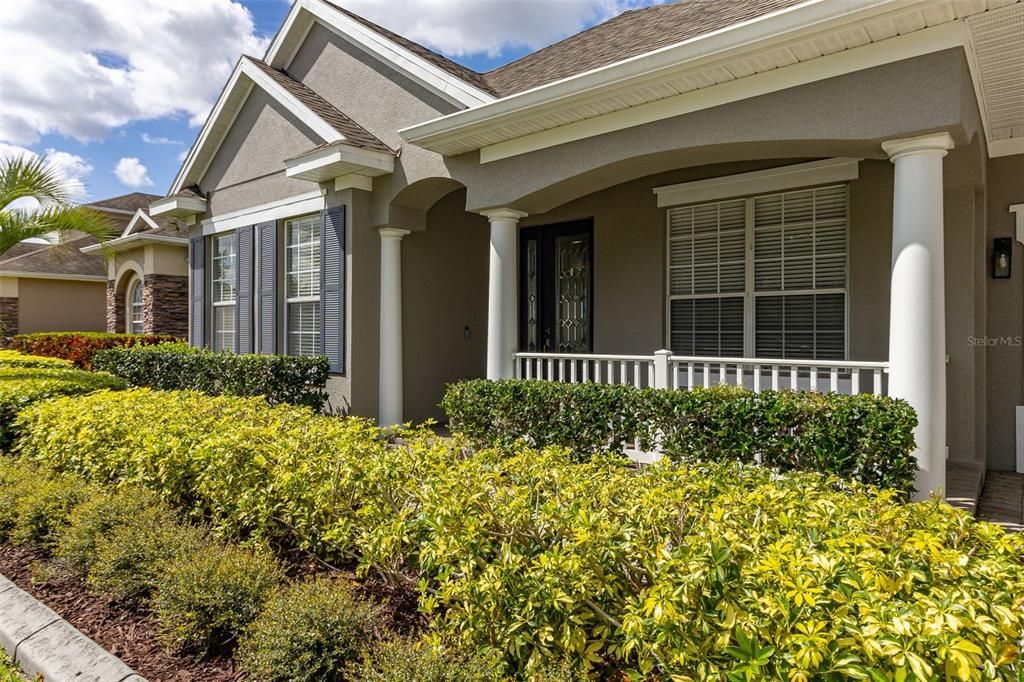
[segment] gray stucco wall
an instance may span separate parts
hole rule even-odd
[[[489,241],[489,224],[483,216],[464,212],[465,190],[459,190],[441,199],[428,213],[428,229],[405,237],[402,244],[403,344],[405,389],[404,398],[405,418],[420,421],[427,418],[443,420],[444,414],[437,405],[445,384],[464,379],[484,377],[486,367],[487,292]]]
[[[468,209],[510,206],[534,213],[551,209],[571,199],[635,178],[675,168],[748,159],[806,156],[854,156],[862,158],[883,158],[880,141],[941,129],[950,130],[960,145],[973,137],[975,123],[964,103],[974,99],[962,49],[954,49],[893,63],[741,101],[481,165],[475,152],[447,160],[452,176],[469,188]]]
[[[424,178],[446,177],[448,173],[440,155],[411,145],[405,145],[397,132],[401,128],[454,112],[456,107],[426,90],[391,67],[368,55],[328,29],[315,24],[288,67],[289,75],[307,85],[394,149],[401,149],[401,155],[396,161],[394,174],[375,179],[371,207],[371,222],[376,225],[398,224],[389,214],[389,205],[404,188]],[[431,197],[430,203],[414,207],[426,210],[441,194]],[[397,204],[407,203],[400,196]]]
[[[988,279],[987,311],[987,335],[993,344],[975,349],[986,356],[988,389],[987,432],[989,469],[1012,470],[1015,465],[1015,407],[1024,403],[1022,388],[1024,381],[1024,351],[1019,342],[1024,335],[1024,249],[1014,240],[1014,255],[1010,279]],[[987,213],[986,248],[990,249],[992,238],[1015,236],[1014,216],[1007,210],[1010,205],[1024,202],[1024,154],[987,160]]]
[[[209,215],[218,215],[282,199],[316,189],[315,183],[286,177],[283,162],[321,143],[321,139],[260,89],[254,88],[241,109],[225,139],[199,184],[207,194]]]

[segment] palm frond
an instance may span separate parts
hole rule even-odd
[[[16,244],[30,238],[40,238],[47,239],[53,234],[79,233],[92,236],[102,243],[116,235],[116,225],[101,212],[81,206],[51,206],[34,212],[17,210],[0,211],[0,256]]]
[[[14,201],[24,198],[34,198],[45,208],[57,205],[67,205],[71,199],[65,181],[55,166],[38,157],[23,156],[0,159],[0,210],[10,206]]]

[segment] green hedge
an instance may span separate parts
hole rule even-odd
[[[865,394],[852,396],[786,390],[755,392],[726,385],[682,391],[638,389],[631,386],[527,381],[498,381],[474,380],[450,385],[442,402],[453,431],[464,435],[475,445],[509,447],[523,441],[537,447],[560,446],[569,448],[582,459],[596,452],[621,452],[625,444],[638,440],[648,448],[659,442],[664,453],[674,461],[711,461],[734,460],[746,463],[760,463],[783,471],[798,470],[818,471],[905,492],[912,491],[917,467],[913,455],[916,415],[905,401]]]
[[[360,574],[380,576],[390,585],[418,585],[421,610],[431,617],[432,639],[468,648],[518,674],[554,665],[627,672],[632,679],[1016,679],[1024,670],[1017,647],[1024,628],[1024,540],[939,502],[900,504],[899,494],[812,473],[785,473],[740,463],[662,464],[636,469],[621,457],[599,455],[579,463],[560,448],[468,451],[465,442],[420,431],[401,432],[400,445],[389,445],[382,431],[360,419],[337,419],[259,400],[138,389],[36,403],[20,417],[20,456],[60,472],[79,474],[96,483],[139,483],[192,514],[206,518],[216,533],[310,549],[329,562],[353,561]]]
[[[94,358],[94,367],[123,378],[129,385],[167,390],[197,390],[212,395],[265,396],[270,403],[284,403],[307,406],[317,410],[322,409],[326,396],[325,386],[329,375],[329,362],[325,356],[307,357],[216,352],[192,348],[182,343],[104,350]]]
[[[124,388],[124,381],[105,373],[95,373],[69,368],[52,367],[12,366],[0,361],[0,450],[6,450],[11,443],[13,422],[18,412],[25,407],[37,401],[57,396],[82,394],[104,389],[117,389]]]
[[[98,332],[41,332],[43,333],[21,334],[12,337],[10,344],[13,349],[27,354],[65,359],[80,368],[91,369],[93,358],[99,351],[110,348],[150,345],[172,341],[177,341],[176,337],[168,335],[144,335]]]

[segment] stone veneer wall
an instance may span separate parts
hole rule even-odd
[[[149,274],[143,278],[143,301],[144,329],[147,333],[158,334],[170,334],[186,339],[188,332],[188,278],[184,276]]]
[[[126,330],[125,321],[125,305],[124,296],[117,293],[116,288],[116,283],[112,280],[108,280],[106,291],[106,326],[107,332],[116,333],[124,332]]]
[[[16,297],[0,297],[0,333],[10,336],[18,333],[19,315],[19,299]]]

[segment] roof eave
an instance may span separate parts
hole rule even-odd
[[[151,216],[163,216],[171,218],[182,218],[194,215],[205,213],[207,204],[205,199],[194,197],[171,196],[152,203],[149,211]]]
[[[780,42],[854,21],[923,4],[928,0],[851,0],[841,3],[822,0],[809,1],[649,52],[502,98],[486,104],[440,117],[398,130],[400,136],[408,142],[443,154],[446,142],[515,118],[542,110],[555,109],[599,92],[615,90],[674,71],[690,69],[707,62],[721,60],[737,54],[766,48]]]
[[[341,176],[350,175],[360,175],[371,178],[394,173],[395,154],[357,147],[341,142],[336,142],[321,148],[316,149],[284,162],[287,176],[318,183],[328,181]]]
[[[116,253],[132,249],[144,244],[155,244],[187,247],[188,239],[184,237],[176,237],[168,235],[150,235],[139,233],[135,233],[127,236],[118,238],[107,242],[92,245],[79,249],[83,253],[90,254],[99,253],[97,254]]]

